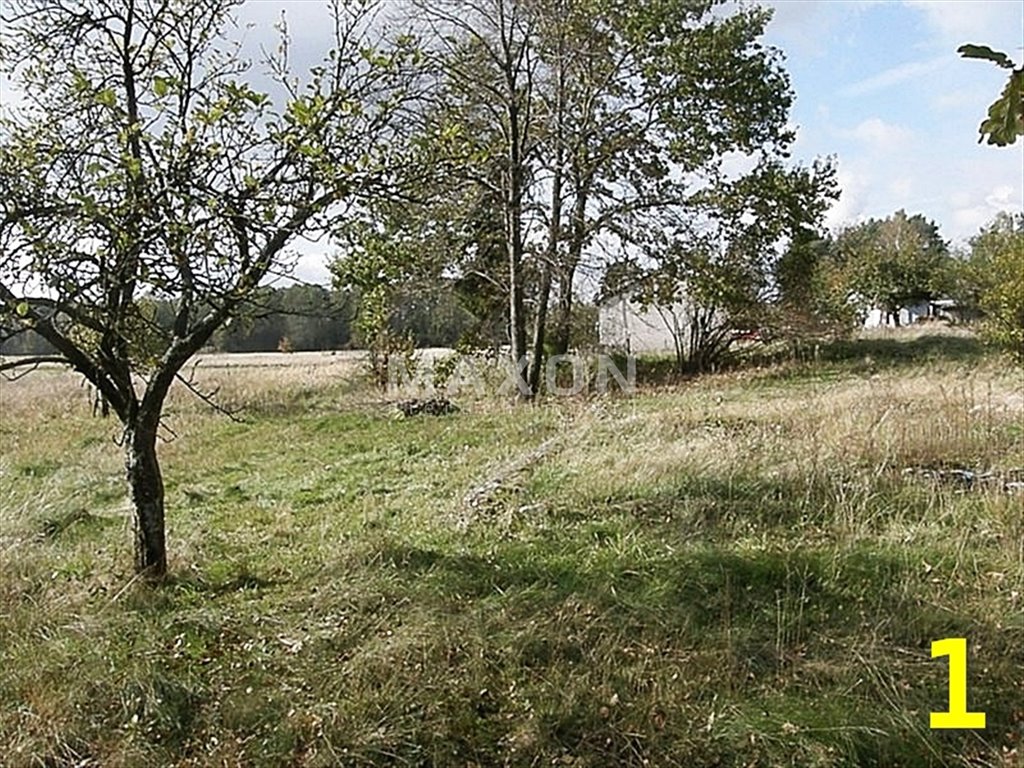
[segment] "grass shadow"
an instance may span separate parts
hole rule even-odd
[[[976,362],[991,355],[991,351],[977,337],[939,334],[928,334],[909,338],[865,338],[834,341],[820,347],[819,359],[825,362],[860,362],[869,357],[877,366],[894,367],[919,364],[927,361],[944,360],[954,362]]]
[[[770,369],[757,377],[761,381],[785,381],[797,379],[838,380],[851,374],[858,375],[872,374],[888,370],[919,369],[924,366],[945,363],[963,365],[978,364],[993,357],[993,352],[978,337],[937,333],[901,337],[867,337],[827,341],[795,354],[792,350],[778,351],[765,350],[748,354],[743,367],[756,368],[769,365]]]
[[[646,486],[626,486],[600,497],[569,498],[565,503],[553,505],[549,513],[557,521],[584,521],[595,518],[607,519],[608,515],[624,516],[645,526],[656,528],[658,535],[684,531],[689,541],[697,538],[715,540],[742,531],[759,530],[763,531],[794,530],[826,523],[839,486],[847,479],[841,476],[823,476],[811,479],[787,476],[769,476],[753,472],[737,472],[731,475],[709,474],[681,474],[676,478]],[[538,491],[539,496],[550,496]]]
[[[381,621],[389,626],[425,619],[434,630],[356,639],[344,649],[365,686],[386,675],[408,700],[427,701],[439,686],[455,693],[444,703],[446,721],[464,721],[465,730],[491,739],[514,738],[502,730],[518,716],[518,695],[531,699],[530,739],[547,754],[583,752],[634,765],[658,755],[672,737],[696,738],[691,733],[665,734],[652,727],[645,713],[593,705],[595,691],[614,691],[624,701],[643,701],[649,686],[663,686],[660,704],[676,724],[706,709],[706,701],[739,702],[732,715],[746,738],[748,709],[759,702],[774,713],[753,730],[771,733],[788,721],[809,755],[831,748],[853,760],[868,756],[878,764],[903,764],[908,756],[922,755],[926,727],[895,734],[891,714],[875,706],[880,699],[909,713],[933,710],[945,689],[945,667],[927,662],[929,642],[942,637],[969,636],[985,650],[987,666],[972,674],[972,695],[986,702],[990,725],[1008,732],[1014,730],[1011,700],[998,686],[1020,653],[1002,628],[960,611],[937,607],[913,557],[898,549],[863,546],[841,550],[739,551],[728,547],[699,546],[642,558],[637,551],[575,549],[565,541],[507,542],[479,554],[383,538],[363,557],[388,574],[390,609]],[[947,754],[965,753],[971,745],[969,733],[939,746]],[[729,765],[731,746],[720,740],[715,745]],[[458,698],[459,682],[468,679],[464,700]],[[824,695],[832,697],[829,709],[817,705]],[[799,740],[779,746],[778,758]]]

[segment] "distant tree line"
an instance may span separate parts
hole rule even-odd
[[[368,340],[356,321],[365,296],[359,288],[332,290],[316,285],[293,285],[279,288],[265,287],[257,291],[241,313],[211,335],[206,349],[221,352],[311,351],[366,348]],[[461,286],[440,278],[430,284],[404,285],[395,291],[387,323],[393,333],[409,340],[413,347],[452,347],[462,343],[485,347],[500,345],[504,330],[499,318],[489,316],[477,297],[466,295]],[[54,347],[37,333],[3,325],[0,320],[0,356],[54,354]],[[165,299],[144,299],[145,314],[158,329],[169,333],[176,314],[175,302]]]
[[[218,352],[308,351],[345,348],[351,344],[351,318],[354,304],[353,297],[343,293],[329,291],[319,286],[298,285],[277,289],[267,288],[257,295],[247,312],[221,328],[211,337],[210,346]]]

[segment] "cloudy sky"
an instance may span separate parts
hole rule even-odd
[[[870,217],[884,217],[900,208],[935,219],[946,239],[962,243],[1001,210],[1024,210],[1024,142],[1007,149],[978,144],[978,125],[1006,83],[1006,72],[987,62],[961,59],[955,49],[967,41],[1007,52],[1019,64],[1024,56],[1024,2],[1010,0],[764,0],[776,10],[766,40],[784,51],[796,96],[792,120],[799,128],[794,157],[806,163],[823,154],[837,157],[842,195],[827,216],[832,229]],[[328,43],[320,3],[259,0],[246,9],[247,17],[265,29],[286,6],[296,50],[317,50]],[[326,279],[316,247],[304,248],[299,273],[308,279]]]
[[[1007,149],[978,144],[977,126],[1006,83],[1006,72],[987,62],[961,59],[955,48],[968,41],[1007,52],[1019,64],[1024,57],[1024,4],[1018,0],[761,0],[776,10],[766,38],[784,52],[797,99],[791,120],[799,127],[794,156],[805,163],[825,154],[837,157],[842,195],[827,217],[832,229],[867,218],[885,216],[900,208],[936,220],[947,240],[960,243],[1001,210],[1023,210],[1024,197],[1024,141]],[[254,0],[242,8],[247,54],[258,60],[261,45],[273,46],[277,38],[273,26],[286,10],[296,72],[317,61],[331,43],[331,26],[322,0]],[[327,283],[323,244],[299,244],[298,277]],[[0,98],[11,99],[14,94],[0,86]]]
[[[978,143],[977,126],[1006,83],[1007,73],[990,63],[959,58],[955,48],[969,41],[1007,52],[1019,64],[1024,54],[1024,4],[1016,0],[912,0],[881,2],[865,0],[774,0],[775,15],[767,39],[785,52],[797,99],[792,118],[799,128],[796,156],[805,161],[827,153],[837,156],[842,197],[829,214],[829,224],[837,226],[864,218],[884,216],[899,208],[937,220],[945,237],[956,242],[970,236],[998,211],[1023,209],[1024,147],[998,148]]]

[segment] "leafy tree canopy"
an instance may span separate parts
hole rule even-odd
[[[848,291],[863,304],[876,306],[897,317],[899,310],[917,302],[932,298],[944,291],[943,277],[947,274],[944,268],[948,258],[947,244],[940,236],[938,226],[920,214],[908,215],[903,209],[884,219],[872,219],[844,230],[836,238],[834,256],[843,272]]]

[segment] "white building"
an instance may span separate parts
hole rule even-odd
[[[925,301],[900,309],[898,313],[899,326],[908,326],[925,319],[936,317],[938,313],[932,303]],[[895,327],[897,324],[892,316],[883,309],[872,307],[867,313],[863,322],[863,328]]]
[[[689,327],[694,310],[691,302],[681,299],[670,305],[652,304],[646,307],[624,294],[618,294],[605,299],[598,304],[598,327],[599,343],[604,347],[617,349],[632,354],[677,354],[677,340],[686,346],[689,335]],[[716,311],[714,318],[716,322],[724,322],[724,314]]]

